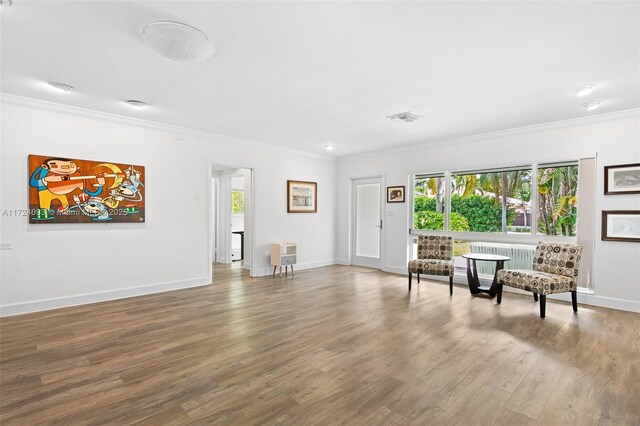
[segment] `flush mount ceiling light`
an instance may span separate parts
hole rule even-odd
[[[74,89],[73,86],[64,83],[56,82],[48,82],[47,84],[51,87],[66,93],[71,91]]]
[[[158,21],[149,24],[142,29],[142,38],[145,43],[160,54],[172,60],[179,62],[197,62],[202,61],[212,56],[214,52],[214,46],[205,33],[191,26],[182,23],[169,21]]]
[[[575,88],[573,89],[573,93],[578,96],[585,96],[589,94],[596,88],[596,84],[587,84]]]
[[[328,151],[332,151],[336,148],[335,147],[334,145],[329,145],[331,144],[327,145],[326,144],[325,149]]]
[[[138,108],[138,109],[147,107],[146,106],[146,103],[141,101],[135,100],[127,100],[126,103],[130,106],[134,108]]]
[[[0,6],[4,6],[9,7],[13,5],[13,0],[0,0]]]
[[[603,101],[599,100],[591,100],[593,101],[586,102],[580,105],[583,107],[588,111],[592,111],[597,109],[602,105]]]
[[[402,122],[409,123],[417,120],[423,117],[422,115],[410,111],[406,111],[406,112],[399,113],[386,117],[389,119],[395,122]]]

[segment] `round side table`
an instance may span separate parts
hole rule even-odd
[[[499,270],[503,269],[504,265],[504,262],[510,260],[510,257],[498,255],[475,253],[466,254],[461,256],[466,259],[467,267],[467,273],[468,283],[471,294],[486,293],[493,297],[495,297],[497,293],[497,274]],[[477,261],[481,261],[496,262],[496,268],[493,280],[490,287],[480,285],[476,264]]]

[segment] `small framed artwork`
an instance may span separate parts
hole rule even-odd
[[[391,186],[387,188],[387,203],[405,203],[405,186]]]
[[[317,213],[317,182],[287,180],[287,213]]]
[[[640,210],[612,210],[608,211],[602,211],[602,240],[607,241],[640,242]]]
[[[632,164],[609,166],[604,167],[604,187],[605,185],[604,194],[607,195],[640,194],[640,163]]]

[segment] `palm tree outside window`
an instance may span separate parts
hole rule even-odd
[[[245,208],[244,191],[232,190],[232,214],[244,214]]]

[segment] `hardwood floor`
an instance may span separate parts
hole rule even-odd
[[[502,306],[485,297],[471,297],[466,287],[456,286],[450,299],[447,284],[424,280],[408,294],[406,277],[358,268],[336,266],[297,272],[295,277],[249,279],[238,267],[215,268],[215,285],[1,319],[0,420],[2,424],[186,424],[332,424],[587,425],[640,425],[640,315],[582,305],[575,316],[569,304],[549,301],[546,320],[540,319],[533,298],[505,292]]]

